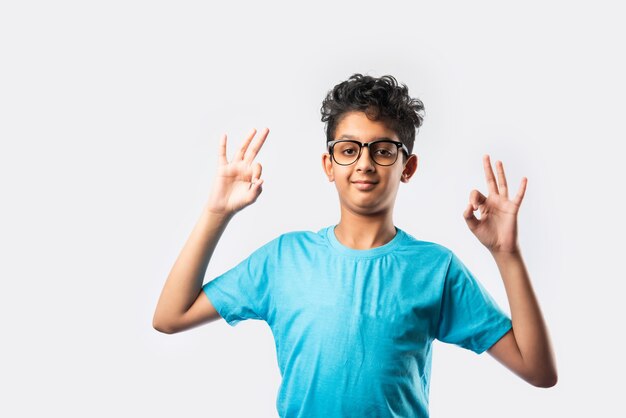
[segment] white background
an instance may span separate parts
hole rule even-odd
[[[214,253],[205,281],[222,273],[278,234],[294,230],[316,230],[339,221],[338,195],[320,167],[325,138],[319,110],[326,91],[355,72],[377,76],[392,74],[426,104],[426,118],[414,144],[420,167],[409,184],[400,184],[394,223],[417,238],[440,243],[455,251],[505,310],[511,312],[495,262],[465,224],[462,215],[473,187],[487,193],[481,157],[485,153],[503,161],[512,194],[518,190],[522,175],[528,177],[527,192],[519,214],[520,245],[552,337],[558,362],[559,383],[551,389],[533,388],[486,354],[480,355],[435,341],[429,409],[433,417],[478,416],[484,417],[623,416],[620,385],[625,371],[623,356],[624,276],[617,267],[624,248],[624,120],[626,95],[623,15],[615,2],[530,1],[380,2],[367,1],[294,3],[153,1],[57,2],[4,1],[0,7],[0,250],[1,391],[0,415],[85,417],[137,416],[276,417],[275,400],[280,380],[271,331],[263,321],[245,321],[233,328],[222,320],[172,336],[152,329],[152,316],[166,277],[195,224],[212,185],[220,134],[229,134],[229,158],[251,127],[272,129],[259,157],[265,181],[260,199],[233,219]]]

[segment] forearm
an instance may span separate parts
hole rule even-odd
[[[170,321],[183,315],[196,299],[200,291],[205,273],[209,262],[221,236],[233,215],[220,215],[210,211],[205,206],[199,219],[171,270],[165,283],[156,308],[153,323],[166,325]]]
[[[520,252],[512,253],[492,253],[498,267],[504,283],[511,312],[513,332],[525,367],[531,375],[535,376],[540,380],[550,380],[556,378],[556,368],[554,356],[547,329],[527,271]]]

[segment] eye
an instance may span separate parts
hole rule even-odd
[[[388,150],[384,149],[380,149],[376,151],[379,155],[387,157],[387,156],[391,156],[393,154]]]

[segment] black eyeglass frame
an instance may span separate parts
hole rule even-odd
[[[367,147],[371,155],[371,148],[368,148],[373,144],[383,142],[395,144],[399,148],[403,149],[408,159],[409,155],[408,149],[405,144],[399,141],[395,141],[388,139],[380,139],[367,143],[363,143],[359,141],[350,139],[337,139],[339,140],[328,141],[327,144],[328,151],[333,161],[338,164],[344,166],[352,165],[360,159],[362,152],[363,147]],[[360,146],[358,155],[355,160],[351,163],[347,164],[342,164],[337,161],[334,157],[334,145],[339,142],[351,142],[359,145]],[[382,166],[389,166],[393,165],[397,161],[398,153],[393,163],[389,164],[379,164],[372,156],[372,161],[376,164]]]

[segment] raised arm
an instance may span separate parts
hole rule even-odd
[[[173,266],[166,280],[154,313],[153,326],[158,331],[170,334],[186,330],[218,319],[219,315],[206,296],[201,293],[202,283],[208,264],[220,238],[226,227],[235,214],[247,206],[255,202],[262,191],[261,163],[254,163],[254,159],[264,143],[269,132],[266,127],[253,145],[249,146],[256,133],[256,129],[251,131],[232,160],[228,163],[226,155],[226,133],[221,138],[218,156],[218,169],[209,198],[196,225]]]
[[[490,355],[532,385],[540,387],[553,387],[557,382],[557,373],[554,355],[546,325],[532,287],[529,275],[525,267],[517,240],[517,216],[526,188],[527,180],[525,176],[518,192],[512,201],[508,197],[508,188],[502,163],[497,161],[498,182],[496,183],[489,156],[485,154],[483,162],[489,193],[487,198],[476,189],[471,192],[468,206],[463,214],[469,228],[480,241],[490,251],[496,262],[503,280],[511,311],[512,329],[488,350]],[[480,221],[472,213],[480,208]]]

